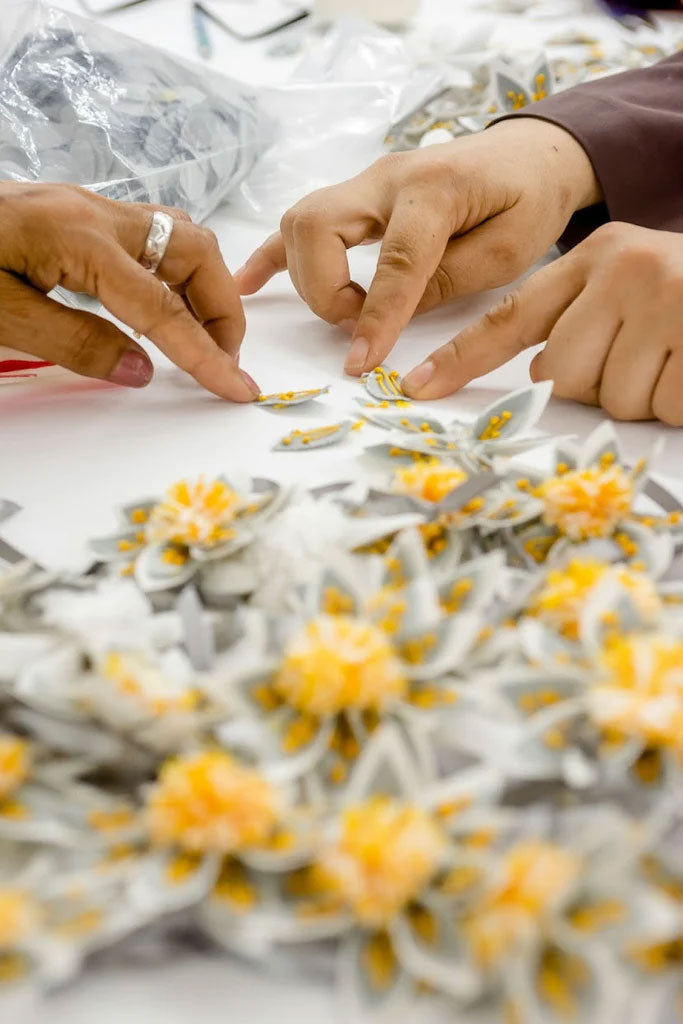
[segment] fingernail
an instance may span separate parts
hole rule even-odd
[[[419,393],[429,382],[432,378],[436,368],[435,363],[431,360],[427,360],[411,371],[403,380],[403,386],[409,393]]]
[[[350,373],[358,372],[363,370],[367,361],[370,346],[366,339],[360,337],[355,339],[350,349],[346,360],[345,367],[346,371]]]
[[[339,327],[346,332],[352,335],[355,331],[358,321],[352,318],[346,318],[338,322]]]
[[[240,370],[240,375],[254,396],[257,397],[261,394],[261,389],[254,379],[244,370]]]
[[[117,385],[134,388],[142,388],[149,383],[153,375],[153,366],[147,355],[138,349],[132,347],[125,350],[114,370],[109,375],[108,380]]]

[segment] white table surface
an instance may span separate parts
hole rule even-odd
[[[160,357],[154,383],[140,393],[69,377],[4,389],[0,396],[0,493],[25,507],[21,515],[2,529],[6,539],[48,566],[78,567],[88,561],[85,538],[108,531],[114,524],[113,506],[129,498],[156,492],[181,475],[217,472],[241,463],[283,479],[338,479],[353,462],[354,447],[301,455],[268,452],[271,444],[298,422],[326,422],[334,411],[345,412],[359,385],[342,377],[346,339],[313,316],[300,301],[286,277],[280,277],[247,303],[248,329],[242,362],[267,392],[332,382],[334,390],[324,407],[277,415],[255,407],[233,407],[207,395]],[[267,1024],[330,1024],[335,1018],[332,995],[326,985],[256,975],[238,963],[186,955],[158,967],[92,970],[66,991],[53,996],[34,1019],[55,1024],[180,1024],[195,1019],[205,1024]],[[156,41],[185,56],[193,56],[193,42],[186,0],[154,0],[110,18],[113,27]],[[487,294],[419,319],[405,331],[390,361],[403,372],[487,308],[493,297]],[[214,31],[217,50],[212,64],[251,80],[283,80],[292,64],[268,60],[263,43],[241,48]],[[447,409],[473,411],[502,392],[526,382],[529,353],[442,403]],[[228,208],[211,218],[229,265],[238,267],[270,228],[236,220]],[[648,449],[659,435],[668,440],[658,467],[669,475],[683,466],[683,432],[639,424],[620,427],[627,452],[634,456]],[[601,420],[600,412],[553,400],[541,425],[553,433],[585,433]],[[372,272],[373,250],[355,252],[351,260],[358,280],[367,284]],[[78,11],[78,0],[62,0],[62,6]]]

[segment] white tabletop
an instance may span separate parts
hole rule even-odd
[[[47,565],[78,567],[88,560],[85,538],[107,532],[114,524],[113,507],[125,499],[156,492],[180,475],[217,472],[242,463],[284,479],[340,478],[353,462],[354,447],[301,455],[268,452],[271,445],[294,424],[293,413],[284,416],[253,407],[232,407],[208,395],[159,357],[155,382],[141,393],[68,377],[40,384],[6,388],[0,396],[3,443],[0,447],[0,493],[24,506],[24,512],[2,530],[7,540]],[[195,1018],[203,1023],[264,1024],[276,1019],[283,1024],[330,1024],[335,1019],[331,992],[325,984],[257,976],[239,963],[187,955],[164,966],[95,970],[49,1001],[50,1024],[119,1024],[180,1024]],[[334,384],[327,406],[300,412],[302,422],[326,422],[334,412],[346,412],[360,385],[342,377],[346,339],[311,314],[299,300],[287,278],[282,276],[247,303],[248,327],[243,362],[265,391]],[[160,43],[184,56],[194,56],[187,0],[152,0],[109,18],[113,27]],[[406,330],[390,361],[403,372],[487,308],[491,295],[471,299],[421,318]],[[292,64],[267,59],[265,43],[238,46],[216,31],[215,67],[252,80],[283,80]],[[495,396],[527,381],[528,354],[442,403],[449,409],[473,411]],[[237,220],[227,207],[211,218],[229,265],[238,267],[271,227]],[[662,434],[669,441],[659,467],[670,472],[683,463],[683,433],[651,425],[629,425],[619,428],[629,454],[641,454]],[[541,425],[551,432],[584,434],[601,420],[600,412],[553,400]],[[367,249],[351,255],[357,280],[367,284],[372,272],[373,250]],[[78,0],[62,0],[62,6],[78,11]]]

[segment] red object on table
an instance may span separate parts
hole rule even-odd
[[[17,359],[0,361],[0,374],[7,373],[15,373],[28,370],[34,370],[54,365],[46,361],[36,361]]]

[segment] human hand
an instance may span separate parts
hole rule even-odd
[[[212,232],[196,225],[182,211],[168,209],[175,222],[168,248],[155,276],[139,264],[156,206],[110,201],[75,186],[2,182],[0,190],[0,343],[83,374],[133,388],[147,385],[153,374],[152,364],[144,350],[113,324],[93,314],[71,309],[46,296],[57,285],[93,296],[119,320],[151,340],[179,366],[215,395],[238,402],[252,401],[260,391],[250,377],[238,368],[238,354],[246,325],[239,295]]]
[[[598,229],[571,252],[528,278],[520,287],[474,325],[467,328],[403,380],[404,390],[413,397],[432,399],[452,393],[474,378],[497,368],[524,349],[547,340],[545,348],[532,360],[530,372],[533,381],[553,380],[555,395],[604,408],[613,418],[623,420],[658,419],[670,425],[683,426],[683,235],[613,222]]]
[[[538,260],[559,237],[574,212],[601,199],[591,163],[581,146],[562,128],[530,117],[502,122],[477,135],[419,151],[387,155],[354,179],[319,191],[301,201],[283,216],[281,230],[266,241],[235,276],[242,295],[256,293],[275,273],[288,269],[298,293],[320,317],[353,333],[353,343],[346,362],[346,371],[357,376],[383,362],[412,315],[464,295],[508,283]],[[382,238],[382,245],[376,273],[368,294],[350,278],[346,249]]]

